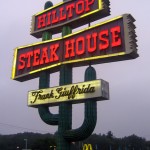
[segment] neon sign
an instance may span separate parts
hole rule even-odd
[[[45,31],[49,31],[53,33],[53,34],[61,32],[62,26],[65,25],[71,25],[72,28],[75,28],[83,25],[89,23],[89,20],[92,21],[108,16],[110,14],[109,1],[107,0],[84,0],[76,1],[68,0],[70,1],[60,3],[60,4],[54,6],[41,12],[36,14],[32,17],[32,21],[31,34],[32,35],[38,38],[42,37],[42,33]]]
[[[101,100],[109,100],[109,83],[103,80],[96,80],[96,71],[91,65],[96,64],[133,59],[138,57],[137,50],[136,37],[134,19],[130,14],[126,14],[87,28],[75,33],[70,34],[72,29],[91,22],[109,15],[110,13],[109,4],[109,0],[62,0],[66,2],[53,6],[51,2],[45,2],[45,10],[37,14],[32,17],[31,34],[37,38],[42,38],[42,42],[32,44],[25,46],[18,47],[15,49],[12,73],[12,79],[20,81],[24,81],[39,77],[39,89],[28,92],[28,106],[38,108],[39,115],[44,122],[50,125],[58,125],[57,145],[58,149],[70,149],[71,143],[73,141],[85,140],[94,130],[97,118],[97,106],[96,101]],[[84,123],[78,129],[72,129],[72,104],[81,103],[85,103]],[[72,68],[85,65],[89,65],[85,72],[84,82],[80,83],[72,84]],[[50,74],[56,71],[60,71],[59,86],[49,88]],[[59,114],[52,114],[49,109],[48,106],[59,106]],[[51,35],[62,32],[63,37],[56,39],[52,39]],[[93,149],[91,144],[84,144],[83,150],[91,150]]]
[[[83,102],[83,100],[87,100],[91,98],[95,98],[97,100],[108,100],[109,98],[109,83],[103,80],[92,80],[94,81],[82,82],[84,83],[79,83],[68,85],[56,87],[54,87],[46,89],[42,89],[31,91],[28,94],[28,106],[36,107],[36,106],[40,105],[44,105],[55,106],[59,104],[60,103],[64,102],[79,103]]]
[[[74,67],[79,66],[88,65],[89,63],[94,64],[104,63],[108,62],[125,60],[128,59],[132,59],[138,57],[136,41],[134,39],[136,35],[134,29],[133,19],[131,15],[127,14],[127,15],[120,16],[111,20],[109,20],[88,28],[81,31],[62,38],[51,40],[44,42],[37,43],[21,47],[15,48],[14,66],[12,74],[12,78],[19,81],[23,81],[29,79],[35,78],[38,72],[49,69],[51,68],[51,72],[57,71],[60,65],[65,64],[72,64]],[[129,27],[132,26],[132,28]]]

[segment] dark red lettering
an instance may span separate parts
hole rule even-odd
[[[76,53],[77,55],[81,55],[85,53],[85,42],[84,37],[79,37],[76,41]]]
[[[65,42],[65,58],[75,57],[73,56],[75,56],[74,45],[75,41],[76,40],[72,39]]]
[[[76,4],[76,14],[80,15],[81,14],[84,12],[84,1],[78,1]]]
[[[122,45],[121,44],[121,39],[120,35],[121,31],[120,26],[116,26],[116,27],[111,28],[112,40],[111,46],[114,47]]]
[[[58,61],[59,59],[58,55],[56,54],[56,50],[57,51],[59,47],[59,43],[55,44],[50,46],[50,62]]]
[[[97,33],[93,33],[91,34],[93,35],[89,34],[86,36],[87,42],[87,46],[88,52],[92,53],[93,52],[96,50],[97,46]]]
[[[19,70],[21,70],[25,68],[25,60],[24,60],[26,55],[24,54],[20,54],[19,59],[18,71]]]
[[[60,13],[59,20],[61,21],[66,19],[66,14],[64,12],[64,8],[62,6],[60,9]]]
[[[99,33],[99,37],[100,41],[99,48],[101,50],[107,49],[109,46],[109,36],[108,38],[109,33],[108,30],[104,30]]]
[[[75,8],[75,4],[74,3],[69,5],[67,5],[66,8],[67,12],[68,11],[67,15],[68,13],[68,18],[74,17],[73,16],[73,8]]]
[[[30,68],[31,66],[31,58],[33,55],[33,51],[29,51],[31,52],[27,52],[26,56],[27,60],[27,68]]]
[[[38,16],[38,27],[37,25],[38,29],[41,28],[45,27],[46,25],[46,14],[45,14]]]
[[[85,12],[90,11],[90,4],[91,6],[94,2],[94,0],[85,0],[86,2],[86,6],[85,11],[87,11]]]
[[[38,66],[40,61],[40,49],[36,49],[35,51],[34,49],[34,54],[33,59],[34,57],[33,62],[33,66]]]
[[[47,15],[47,25],[50,25],[51,23],[51,12],[48,12]]]
[[[56,23],[60,20],[59,19],[57,15],[56,10],[53,10],[52,13],[52,24]]]
[[[42,55],[40,60],[40,64],[49,63],[48,53],[48,49],[49,48],[45,47],[43,48],[42,49]]]

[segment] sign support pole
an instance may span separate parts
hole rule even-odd
[[[70,150],[71,143],[65,140],[67,139],[64,139],[63,134],[66,130],[70,130],[72,126],[72,104],[65,103],[61,103],[59,106],[59,118],[60,116],[59,120],[58,133],[57,141],[58,139],[57,144],[57,150]],[[60,80],[59,82],[60,86],[62,85],[71,84],[72,82],[72,66],[70,65],[62,65],[60,68]],[[64,28],[63,26],[62,32],[62,36],[64,36],[70,34],[71,34],[72,31],[70,27],[66,26]]]
[[[85,116],[84,121],[81,127],[77,129],[72,130],[72,104],[64,103],[60,104],[59,107],[59,114],[52,114],[50,111],[48,106],[38,106],[39,115],[44,122],[50,125],[58,125],[57,142],[57,150],[70,150],[71,148],[71,142],[76,141],[82,140],[88,137],[93,131],[95,127],[97,118],[97,104],[95,100],[93,99],[94,100],[85,102]],[[60,68],[60,79],[59,84],[62,85],[71,84],[72,82],[72,66],[70,65],[62,65]],[[44,88],[48,88],[49,86],[49,73],[45,71],[46,72],[41,72],[39,80],[39,89]],[[96,72],[94,68],[90,66],[86,69],[85,76],[85,81],[95,80],[96,78]],[[71,34],[72,31],[70,27],[66,26],[62,28],[62,36],[66,35]],[[48,40],[52,38],[52,34],[48,32],[45,32],[42,37],[42,41]],[[50,7],[51,5],[47,3],[51,3],[52,2],[47,2],[45,5],[46,6]]]

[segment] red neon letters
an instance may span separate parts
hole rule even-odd
[[[100,31],[99,33],[95,32],[88,34],[84,37],[82,36],[75,39],[66,40],[65,43],[65,58],[72,58],[77,55],[80,56],[80,55],[84,55],[86,52],[87,51],[89,53],[93,53],[98,50],[99,50],[100,51],[119,46],[121,46],[121,35],[120,37],[121,31],[120,26],[115,26],[117,27],[114,27],[109,30],[110,29]],[[97,48],[98,45],[98,49]]]
[[[109,50],[109,49],[113,50],[113,47],[116,47],[121,46],[122,42],[121,35],[121,27],[119,26],[114,26],[116,27],[112,27],[109,29],[101,30],[97,32],[96,31],[88,33],[84,35],[79,35],[75,37],[74,36],[68,39],[63,39],[63,42],[58,41],[57,43],[50,43],[46,46],[44,45],[34,49],[34,46],[31,52],[31,50],[25,53],[21,53],[18,57],[19,57],[18,70],[28,69],[29,68],[47,64],[49,63],[50,64],[56,62],[56,63],[60,62],[64,62],[66,60],[71,60],[75,58],[76,57],[84,58],[91,54],[93,55],[95,52],[99,51],[99,53],[102,51]],[[64,51],[63,49],[62,47],[64,47]],[[63,45],[61,44],[64,43]]]
[[[30,51],[24,54],[21,54],[19,57],[19,62],[18,69],[21,70],[25,68],[28,68],[37,66],[52,62],[58,61],[59,59],[58,54],[57,56],[57,51],[59,47],[59,43],[55,43],[57,44],[50,45],[49,47],[44,47],[41,49],[36,49],[32,51]]]
[[[54,9],[53,9],[50,11],[38,16],[37,19],[37,29],[41,29],[47,26],[53,25],[58,23],[62,21],[67,21],[68,19],[72,19],[74,14],[78,15],[82,15],[90,11],[91,9],[91,7],[95,0],[88,0],[82,1],[84,0],[80,0],[78,1],[73,1],[71,4],[65,5],[61,7]]]

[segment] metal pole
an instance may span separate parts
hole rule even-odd
[[[111,144],[109,147],[109,150],[111,150]]]
[[[96,149],[97,150],[97,144],[95,145]]]
[[[25,140],[25,149],[27,150],[27,139],[23,139]]]

